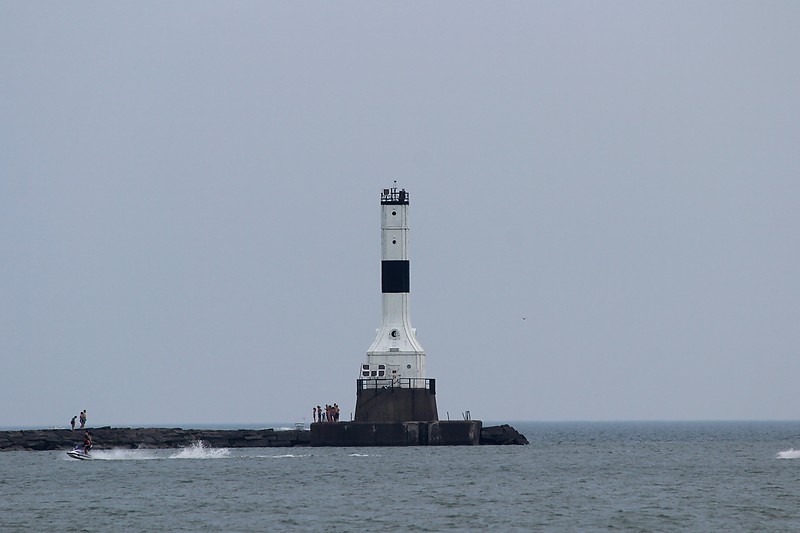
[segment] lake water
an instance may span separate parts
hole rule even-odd
[[[63,452],[0,452],[0,531],[297,531],[320,532],[381,531],[594,531],[800,531],[800,422],[582,423],[512,423],[529,438],[530,446],[482,447],[215,449],[197,446],[179,450],[97,450],[93,461],[70,460]]]

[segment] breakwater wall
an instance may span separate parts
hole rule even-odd
[[[312,446],[311,430],[299,429],[288,430],[260,429],[219,430],[170,428],[123,428],[99,427],[82,430],[46,429],[0,431],[0,451],[33,451],[68,450],[82,442],[84,431],[90,431],[95,449],[125,448],[129,449],[148,448],[182,448],[200,440],[210,447],[223,448]],[[472,444],[491,445],[528,444],[528,440],[509,425],[481,427],[479,440],[467,433],[469,442],[453,438],[452,444]],[[366,446],[385,445],[382,440],[367,440],[357,443],[317,443],[317,445],[359,445]],[[321,430],[325,431],[325,427],[344,426],[347,422],[319,424]],[[418,440],[394,444],[407,445],[420,445]],[[330,429],[335,436],[339,433],[335,429]],[[442,446],[449,442],[440,442]]]
[[[369,422],[311,423],[311,446],[346,446],[443,446],[502,445],[529,445],[527,438],[511,426],[507,424],[496,426],[483,427],[480,420],[469,420],[465,421],[420,421],[398,422]]]
[[[397,422],[352,422],[331,423],[311,423],[311,446],[330,446],[334,447],[351,446],[458,446],[480,445],[482,421],[419,421]]]

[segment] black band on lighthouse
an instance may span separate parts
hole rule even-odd
[[[384,260],[382,263],[382,293],[410,293],[409,260]]]

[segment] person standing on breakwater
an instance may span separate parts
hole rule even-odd
[[[86,410],[82,410],[80,414],[79,421],[80,419],[80,427],[82,430],[85,426],[87,418]]]
[[[317,408],[315,407],[313,407],[313,410],[312,421],[317,421]]]
[[[73,416],[70,423],[71,425],[71,430],[74,430],[75,428],[75,427],[77,416]]]
[[[322,418],[323,418],[321,406],[318,405],[317,408],[317,420],[318,422],[322,422]]]

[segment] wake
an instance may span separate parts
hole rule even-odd
[[[92,460],[113,461],[140,460],[175,459],[215,459],[226,458],[230,456],[230,451],[226,448],[216,448],[210,447],[201,441],[197,441],[188,446],[165,455],[166,451],[162,449],[126,449],[116,448],[108,450],[93,450],[91,454]],[[65,455],[65,459],[74,460]]]
[[[122,460],[147,460],[160,459],[156,454],[156,450],[126,449],[121,449],[115,448],[108,450],[96,450],[91,452],[91,456],[95,460],[117,461]]]
[[[777,453],[777,458],[782,459],[800,459],[800,450],[790,449],[783,451]]]
[[[213,459],[226,458],[230,456],[230,451],[226,448],[215,448],[209,447],[201,441],[196,441],[190,446],[182,449],[176,453],[170,455],[169,459]]]

